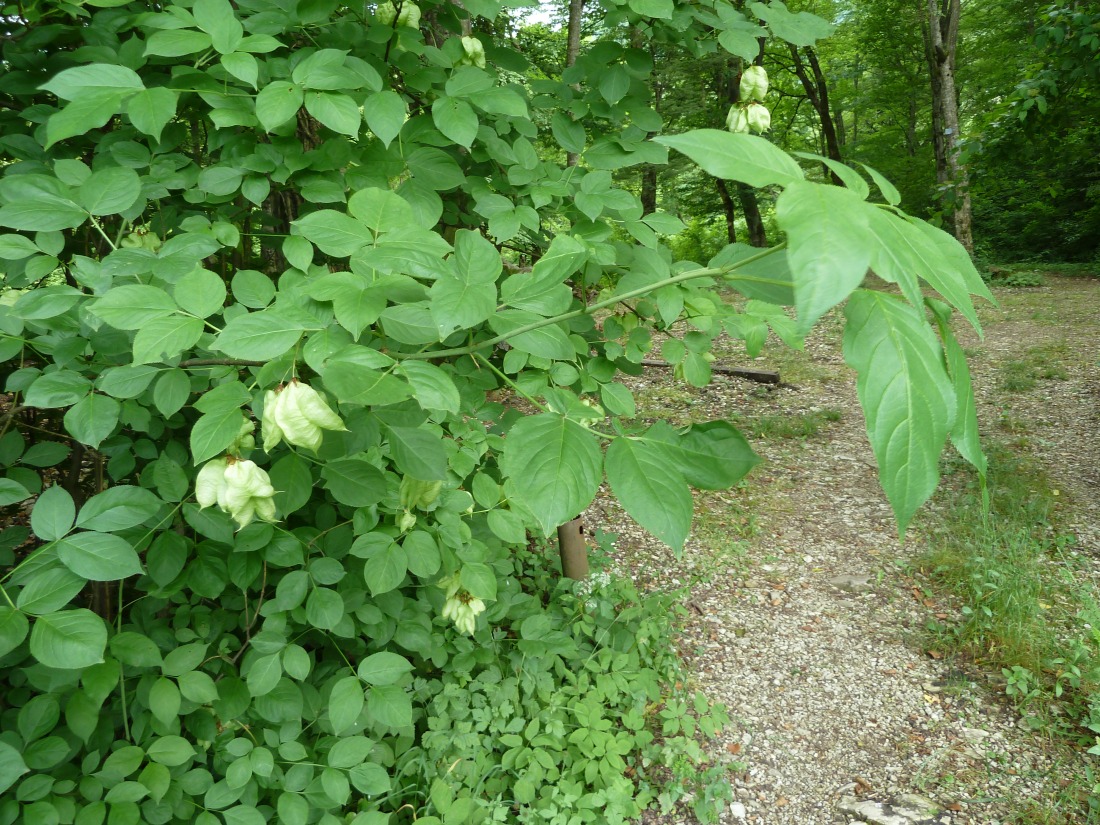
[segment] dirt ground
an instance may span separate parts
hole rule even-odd
[[[720,746],[745,765],[734,777],[735,800],[722,822],[764,825],[829,825],[859,821],[852,802],[886,803],[902,794],[921,794],[941,807],[935,822],[982,825],[1049,821],[1027,813],[1059,801],[1070,777],[1099,767],[1095,757],[1061,748],[1026,730],[999,690],[998,679],[928,654],[924,626],[938,609],[916,585],[911,562],[922,553],[920,514],[903,545],[878,482],[855,392],[854,375],[843,363],[839,347],[840,320],[830,315],[799,354],[771,345],[753,362],[731,343],[718,362],[780,371],[784,385],[773,389],[723,375],[702,391],[683,386],[664,370],[651,370],[634,385],[642,409],[676,423],[719,418],[739,419],[764,462],[739,490],[698,495],[694,533],[681,561],[635,526],[613,503],[601,497],[589,515],[589,523],[618,533],[618,563],[649,587],[692,585],[692,621],[685,637],[699,685],[712,699],[726,704],[734,721]],[[1000,306],[980,308],[986,338],[957,329],[970,358],[984,438],[1011,439],[1039,456],[1060,488],[1064,529],[1076,537],[1078,553],[1100,568],[1100,278],[1047,276],[1041,288],[996,291]],[[1024,392],[1003,389],[1006,363],[1027,357],[1033,362],[1057,361],[1057,375]],[[690,815],[674,811],[659,821],[692,822]]]

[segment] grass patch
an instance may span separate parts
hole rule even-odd
[[[1009,392],[1026,392],[1035,388],[1040,381],[1055,380],[1066,380],[1069,376],[1063,360],[1069,355],[1069,347],[1064,343],[1038,345],[1029,348],[1022,357],[1007,361],[998,368],[1000,387]]]
[[[841,420],[842,414],[840,410],[830,408],[822,410],[813,410],[805,413],[783,414],[770,414],[748,417],[737,416],[733,423],[746,435],[764,439],[805,439],[818,435],[827,424]]]
[[[1036,461],[1001,444],[991,447],[987,512],[976,477],[963,471],[964,490],[932,528],[928,551],[918,564],[933,589],[949,593],[961,607],[958,620],[929,623],[935,646],[948,653],[964,656],[1003,676],[1004,690],[1033,729],[1094,754],[1100,753],[1100,612],[1071,539],[1057,532],[1057,504],[1062,498]],[[1089,775],[1065,795],[1065,813],[1076,815],[1084,803],[1089,822],[1100,822],[1100,783]]]

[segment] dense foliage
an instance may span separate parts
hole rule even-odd
[[[755,57],[760,37],[811,45],[830,27],[780,4],[638,0],[606,4],[597,37],[560,77],[537,71],[504,33],[501,5],[487,0],[367,8],[326,0],[183,0],[166,5],[97,0],[6,8],[0,117],[0,253],[5,281],[0,316],[5,399],[0,435],[3,576],[0,642],[4,702],[0,735],[0,823],[250,823],[619,821],[691,791],[699,814],[713,817],[723,786],[693,737],[719,727],[723,716],[683,688],[669,640],[669,604],[615,581],[559,582],[529,544],[587,508],[604,479],[634,519],[677,551],[691,530],[691,487],[716,490],[739,482],[758,460],[730,423],[637,425],[631,393],[619,380],[655,348],[695,387],[708,383],[710,341],[728,333],[756,352],[772,327],[794,346],[819,317],[846,299],[845,357],[854,366],[882,479],[902,527],[933,491],[945,440],[982,467],[966,366],[948,325],[949,305],[922,295],[928,286],[976,325],[970,294],[988,294],[966,255],[948,235],[901,212],[895,187],[868,169],[885,203],[874,204],[863,176],[836,163],[846,188],[809,181],[797,161],[761,136],[704,129],[650,139],[664,124],[653,107],[651,47],[730,57],[730,72]],[[664,164],[671,146],[722,179],[777,194],[776,221],[787,240],[764,250],[732,243],[705,264],[674,258],[661,238],[683,227],[671,213],[649,210],[611,174],[638,164]],[[901,294],[859,289],[869,265]]]

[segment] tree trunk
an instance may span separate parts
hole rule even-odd
[[[960,9],[960,0],[928,0],[929,20],[926,43],[932,79],[933,107],[939,127],[939,135],[934,135],[943,145],[937,147],[937,179],[941,184],[941,195],[945,202],[946,211],[952,214],[955,236],[972,256],[973,252],[970,197],[966,167],[960,162],[958,104],[955,76]]]
[[[570,0],[567,30],[567,46],[565,66],[569,68],[575,64],[580,52],[581,26],[584,3],[584,0]],[[577,165],[579,158],[578,153],[568,152],[567,157],[567,166],[572,167]]]
[[[807,58],[805,64],[795,44],[789,44],[790,53],[794,62],[794,70],[803,87],[808,99],[818,115],[821,124],[824,147],[823,154],[835,161],[842,162],[839,142],[829,101],[827,83],[815,53],[812,47],[804,47],[803,52]],[[831,180],[834,185],[843,186],[841,179],[823,164],[823,171]],[[813,75],[812,80],[806,69],[807,62]]]
[[[584,530],[581,518],[578,517],[556,528],[563,576],[570,579],[581,580],[587,578],[589,571],[589,564],[587,543],[584,538]]]
[[[754,189],[745,184],[737,183],[738,195],[747,226],[749,244],[754,247],[764,248],[768,246],[765,229]]]
[[[729,192],[726,182],[720,178],[716,178],[715,181],[717,190],[721,198],[726,222],[728,243],[736,243],[735,208],[734,202]]]

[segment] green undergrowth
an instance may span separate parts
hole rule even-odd
[[[1100,610],[1084,571],[1085,559],[1075,550],[1072,538],[1058,531],[1058,512],[1064,497],[1034,458],[1004,445],[989,445],[988,512],[977,477],[960,466],[962,488],[952,508],[940,514],[930,530],[929,550],[920,563],[931,588],[950,595],[961,607],[957,620],[928,622],[935,646],[946,653],[966,657],[983,668],[1001,674],[1004,690],[1033,730],[1075,748],[1088,750],[1084,784],[1073,782],[1064,795],[1066,816],[1079,816],[1084,803],[1087,822],[1100,822],[1100,777],[1092,773],[1100,768],[1095,758],[1100,751]]]
[[[1066,343],[1053,343],[1029,347],[1022,357],[1009,360],[998,367],[1000,387],[1009,392],[1026,392],[1035,388],[1041,381],[1066,380],[1069,376],[1064,362],[1070,351]]]
[[[767,414],[754,416],[734,416],[734,423],[747,435],[764,439],[805,439],[819,435],[828,424],[838,422],[843,414],[838,410],[829,408],[796,413]]]

